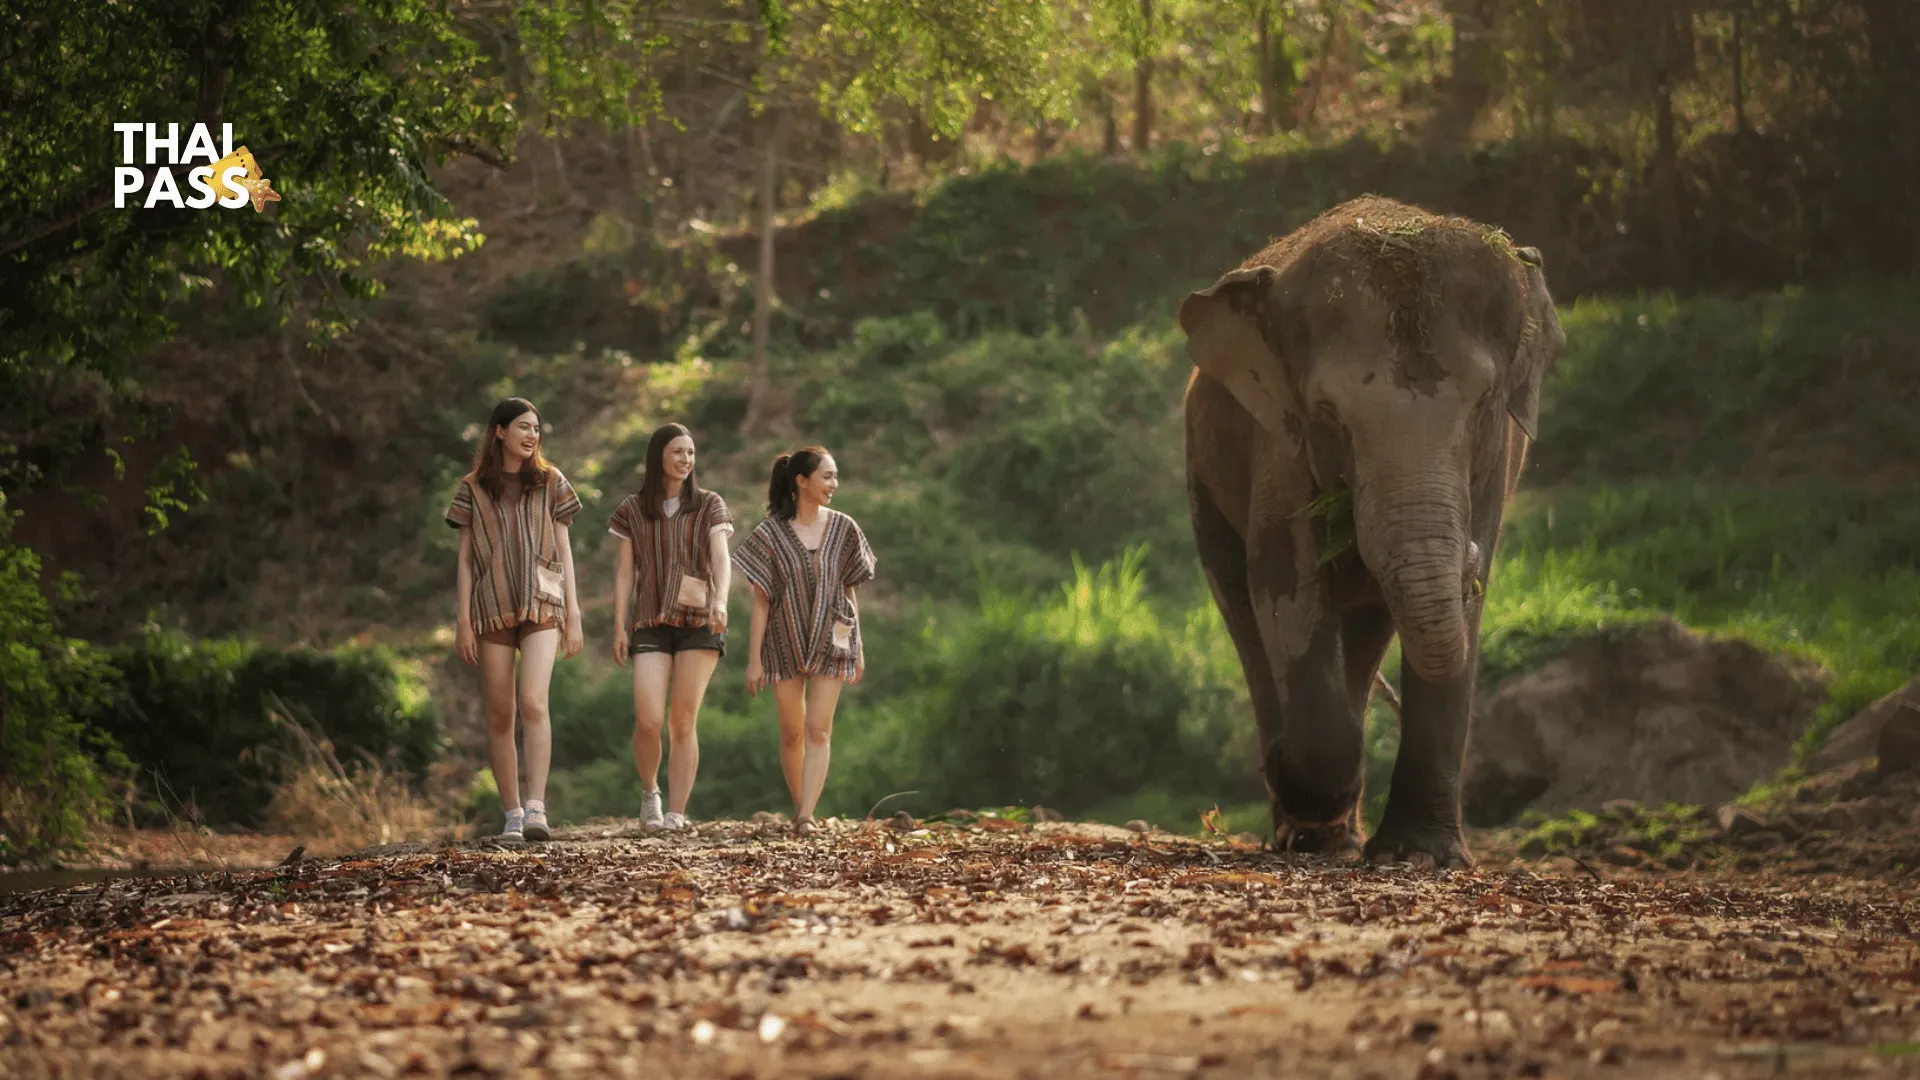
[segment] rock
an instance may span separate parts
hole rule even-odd
[[[1753,814],[1745,809],[1732,804],[1727,804],[1720,807],[1716,814],[1716,819],[1722,833],[1729,838],[1736,838],[1744,835],[1761,831],[1767,828],[1766,824]]]
[[[1642,808],[1639,802],[1629,799],[1618,799],[1609,801],[1601,806],[1601,815],[1625,821],[1635,820]]]
[[[1463,813],[1468,823],[1482,828],[1507,824],[1529,807],[1550,815],[1625,799],[1655,807],[1670,802],[1710,806],[1733,798],[1789,763],[1796,741],[1823,702],[1827,676],[1813,666],[1769,654],[1745,642],[1704,637],[1669,620],[1575,639],[1560,656],[1532,671],[1506,680],[1488,697],[1477,701],[1463,789]]]
[[[1920,690],[1906,700],[1898,711],[1889,716],[1879,735],[1877,750],[1879,761],[1878,769],[1881,776],[1891,776],[1920,771]],[[1910,690],[1920,684],[1918,679],[1908,684]]]
[[[1806,770],[1810,774],[1824,772],[1847,763],[1879,754],[1882,734],[1893,717],[1904,714],[1920,720],[1920,677],[1916,677],[1894,692],[1878,699],[1832,730],[1821,746],[1807,761]]]
[[[1547,846],[1545,840],[1538,836],[1531,836],[1519,846],[1518,855],[1523,858],[1536,859],[1546,854]]]
[[[1842,803],[1833,805],[1825,808],[1813,818],[1812,824],[1817,828],[1838,832],[1850,832],[1859,826],[1851,804]]]
[[[1140,819],[1134,819],[1129,821],[1124,825],[1127,829],[1137,833],[1144,833],[1152,831],[1153,827],[1150,823]]]

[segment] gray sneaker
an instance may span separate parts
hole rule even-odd
[[[660,827],[664,821],[662,810],[661,792],[657,788],[649,791],[643,791],[641,818],[642,825],[649,828]]]
[[[499,839],[513,841],[521,841],[525,839],[524,832],[525,811],[521,808],[516,808],[507,812],[504,829],[499,835]]]
[[[663,829],[674,831],[686,830],[691,828],[690,819],[683,813],[673,812],[665,815],[661,825]]]
[[[544,807],[530,807],[526,809],[523,824],[523,834],[525,839],[531,841],[548,841],[552,837]]]

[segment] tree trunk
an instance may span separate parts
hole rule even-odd
[[[1259,76],[1262,119],[1255,129],[1261,132],[1271,134],[1277,130],[1277,104],[1274,84],[1274,52],[1270,32],[1270,4],[1263,2],[1258,11],[1256,30],[1257,66]]]
[[[1748,132],[1745,109],[1743,54],[1744,50],[1744,27],[1743,12],[1737,8],[1733,14],[1732,66],[1733,104],[1736,134],[1743,136]]]
[[[1656,158],[1653,178],[1663,275],[1668,286],[1681,287],[1679,180],[1678,172],[1676,120],[1673,103],[1673,73],[1676,47],[1673,20],[1669,17],[1662,17],[1657,31],[1655,77]]]
[[[1322,91],[1328,78],[1339,33],[1344,24],[1344,8],[1333,0],[1327,0],[1321,5],[1327,16],[1327,28],[1320,45],[1320,54],[1308,92],[1308,96],[1301,119],[1303,125],[1310,127],[1314,124]]]
[[[1152,129],[1152,81],[1154,61],[1150,42],[1136,59],[1134,70],[1134,111],[1132,133],[1133,152],[1143,154],[1149,149]],[[1153,13],[1152,0],[1139,0],[1141,14],[1146,33],[1150,36],[1152,32]]]
[[[1447,125],[1460,139],[1468,136],[1483,111],[1492,100],[1501,80],[1502,59],[1495,34],[1499,9],[1498,0],[1448,0],[1445,6],[1451,20],[1453,31]]]
[[[770,107],[763,116],[760,128],[762,155],[756,204],[756,226],[758,233],[758,263],[755,281],[755,302],[752,323],[752,348],[748,400],[743,429],[747,437],[765,435],[771,419],[771,389],[768,373],[768,353],[771,317],[774,303],[775,266],[774,217],[778,178],[778,156],[784,130],[784,114]]]
[[[1888,273],[1903,274],[1920,265],[1920,216],[1906,190],[1920,164],[1920,82],[1920,11],[1912,0],[1871,0],[1864,4],[1868,28],[1871,112],[1868,117],[1868,143],[1862,148],[1864,161],[1878,161],[1878,168],[1856,171],[1856,176],[1871,177],[1868,196],[1883,216],[1876,261]]]
[[[1108,156],[1118,155],[1120,147],[1116,112],[1112,97],[1103,86],[1099,93],[1099,109],[1103,124],[1103,152]]]

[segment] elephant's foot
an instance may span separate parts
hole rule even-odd
[[[1420,869],[1467,869],[1475,865],[1459,827],[1453,824],[1399,825],[1389,821],[1366,843],[1364,849],[1366,860],[1372,864],[1406,862]]]
[[[1361,860],[1363,853],[1363,839],[1353,814],[1331,822],[1305,822],[1283,819],[1276,824],[1273,845],[1274,851],[1324,856],[1339,860]]]

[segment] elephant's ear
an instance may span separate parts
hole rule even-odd
[[[1231,270],[1208,288],[1190,294],[1180,306],[1179,321],[1188,336],[1186,351],[1201,372],[1223,384],[1263,426],[1276,431],[1283,430],[1287,396],[1282,367],[1261,334],[1256,317],[1277,271],[1268,265]]]
[[[1527,295],[1524,302],[1524,325],[1509,373],[1507,404],[1510,415],[1530,441],[1537,441],[1538,420],[1541,388],[1553,363],[1564,350],[1565,338],[1544,276],[1543,261],[1538,250],[1530,247],[1517,249],[1525,268],[1523,277],[1527,285]]]

